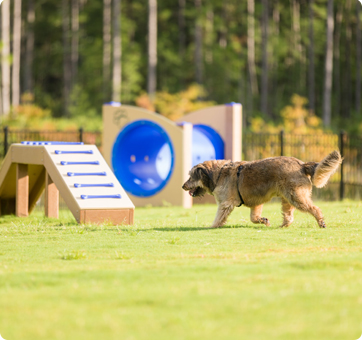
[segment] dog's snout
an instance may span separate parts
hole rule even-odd
[[[189,190],[188,184],[189,180],[188,180],[182,185],[182,189],[187,191],[188,190]]]

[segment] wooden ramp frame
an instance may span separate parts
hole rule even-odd
[[[58,218],[60,194],[71,211],[78,223],[100,223],[109,222],[115,224],[133,224],[134,216],[134,205],[103,158],[95,145],[84,145],[82,143],[40,142],[24,142],[20,144],[12,144],[4,160],[0,173],[0,215],[11,214],[18,216],[28,216],[35,206],[41,195],[45,189],[45,216]]]

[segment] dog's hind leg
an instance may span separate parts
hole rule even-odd
[[[310,213],[316,220],[318,224],[321,228],[326,228],[326,224],[325,224],[323,215],[320,208],[314,205],[310,197],[311,196],[303,195],[298,195],[297,193],[293,193],[295,194],[287,198],[289,202],[290,203],[299,210]]]
[[[212,228],[216,228],[222,226],[226,221],[231,212],[233,211],[234,207],[233,205],[222,203],[224,204],[219,204],[218,207],[217,213],[214,221],[211,227]]]
[[[279,227],[287,227],[293,222],[294,218],[294,213],[295,207],[290,204],[286,199],[282,197],[281,202],[282,200],[282,208],[283,222],[281,226]]]
[[[261,217],[261,216],[263,205],[259,205],[257,206],[251,207],[250,216],[251,223],[252,222],[256,224],[265,224],[266,226],[270,226],[270,223],[268,219],[264,217]]]

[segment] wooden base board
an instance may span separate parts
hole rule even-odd
[[[80,210],[80,222],[85,224],[89,223],[96,224],[107,223],[111,223],[115,225],[119,225],[123,224],[132,225],[134,220],[134,209],[128,208],[124,209],[120,209],[100,210],[102,209],[97,210],[93,209],[85,210]]]
[[[59,218],[59,191],[51,178],[47,172],[45,175],[45,198],[44,202],[45,216],[55,218]]]
[[[18,163],[16,167],[16,216],[21,217],[27,217],[29,214],[29,183],[28,164],[22,164]]]

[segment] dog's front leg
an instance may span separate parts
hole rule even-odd
[[[287,227],[293,222],[294,218],[293,214],[295,209],[286,199],[282,197],[281,202],[282,200],[282,208],[283,222],[281,226],[279,227]]]
[[[270,223],[268,219],[264,217],[261,217],[261,216],[263,205],[259,205],[251,208],[250,215],[250,221],[256,224],[265,224],[266,226],[270,226]]]
[[[216,216],[211,228],[216,228],[222,226],[226,221],[228,217],[233,210],[235,206],[229,203],[222,203],[218,205],[218,208]]]

